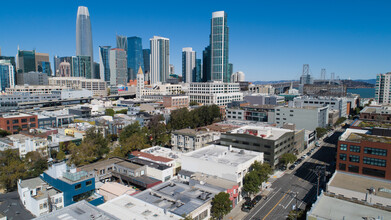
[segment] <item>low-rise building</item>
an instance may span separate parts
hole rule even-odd
[[[27,131],[30,129],[34,129],[38,127],[38,123],[37,116],[35,115],[23,113],[10,113],[8,114],[3,114],[0,118],[0,128],[4,130],[8,131],[13,134],[18,132],[21,131]]]
[[[229,120],[240,120],[247,121],[262,122],[266,122],[270,124],[276,123],[275,122],[275,116],[274,118],[275,110],[275,105],[245,105],[247,106],[243,106],[235,108],[226,108],[226,118]]]
[[[57,101],[61,98],[59,94],[47,93],[40,94],[20,93],[14,93],[12,94],[0,94],[0,112],[9,112],[10,110],[14,110],[19,108],[23,108],[25,104],[26,105],[32,103],[37,103],[38,107],[40,101],[41,102],[53,101]]]
[[[49,185],[39,177],[23,180],[19,179],[17,184],[19,197],[22,203],[28,211],[30,211],[34,215],[38,217],[40,216],[64,207],[64,200],[63,193]]]
[[[327,84],[322,85],[320,84],[305,84],[303,87],[303,93],[304,95],[315,96],[329,96],[342,97],[346,96],[347,86],[342,84],[341,85]]]
[[[220,137],[219,136],[218,132],[212,131],[207,130],[209,129],[183,129],[179,130],[176,130],[171,133],[171,145],[174,147],[172,148],[174,151],[187,152],[193,151],[204,147],[208,143],[216,140]]]
[[[369,106],[363,107],[365,108],[360,111],[360,119],[363,120],[370,121],[387,122],[391,122],[391,106],[387,105],[382,105],[384,106]]]
[[[149,160],[142,159],[137,157],[134,157],[129,160],[133,163],[142,166],[146,166],[146,173],[148,176],[161,181],[165,182],[169,180],[173,177],[173,173],[174,173],[173,167],[169,166]]]
[[[250,151],[261,152],[263,153],[264,161],[268,163],[273,167],[277,165],[282,154],[287,153],[293,153],[295,150],[294,145],[295,135],[295,131],[288,129],[284,129],[272,127],[253,126],[249,125],[250,126],[244,126],[222,134],[220,140],[220,144],[225,146],[229,146]]]
[[[259,93],[252,93],[254,94],[247,95],[242,99],[246,100],[249,104],[254,105],[283,105],[285,102],[285,98],[281,96],[276,95],[272,95]]]
[[[16,136],[12,137],[10,137],[13,141],[13,146],[19,150],[19,157],[24,158],[28,152],[39,152],[43,157],[47,157],[48,155],[48,147],[49,143],[46,137],[39,136],[37,135],[27,134],[23,133],[25,134],[18,134],[16,139]]]
[[[391,154],[389,153],[391,148],[391,137],[387,137],[374,135],[371,135],[368,130],[354,129],[347,129],[340,137],[338,142],[337,151],[336,170],[355,173],[391,180]]]
[[[262,85],[250,84],[248,87],[248,91],[252,93],[259,93],[272,95],[275,94],[275,88],[271,85]]]
[[[210,218],[211,214],[211,202],[215,195],[224,190],[222,188],[209,185],[203,185],[194,183],[194,185],[189,185],[174,179],[160,184],[135,195],[134,197],[147,203],[158,207],[169,212],[173,213],[178,216],[191,216],[192,218],[201,220]]]
[[[213,175],[218,177],[232,181],[238,184],[239,188],[239,196],[243,185],[243,178],[248,171],[250,171],[250,166],[256,161],[263,163],[263,153],[235,148],[222,146],[218,145],[210,145],[192,152],[186,153],[182,155],[182,169],[193,172],[201,172],[209,175]],[[239,198],[237,202],[241,200]]]
[[[103,204],[97,207],[104,211],[113,215],[117,218],[123,220],[135,219],[154,220],[158,219],[161,220],[178,220],[183,219],[183,217],[166,210],[166,209],[159,207],[158,204],[152,204],[129,195],[122,195]]]
[[[340,117],[339,115],[340,115],[338,110],[329,110],[329,117],[328,115],[329,119],[328,123],[331,127],[332,126],[337,122]]]
[[[325,128],[328,124],[328,106],[322,107],[308,107],[310,106],[300,108],[294,107],[284,107],[280,106],[275,108],[275,122],[278,127],[282,127],[284,124],[289,123],[295,124],[296,128],[299,129],[314,130],[318,127]]]
[[[339,117],[347,117],[350,113],[350,106],[348,107],[347,99],[345,98],[332,97],[324,96],[312,97],[306,96],[302,96],[300,97],[295,97],[293,101],[289,104],[293,107],[320,107],[327,106],[329,107],[329,111],[332,110],[338,110],[339,114]]]
[[[234,101],[239,101],[243,100],[243,94],[240,90],[239,83],[230,83],[216,82],[198,83],[194,82],[190,84],[190,88],[188,94],[190,97],[190,101],[194,101],[201,104],[210,105],[214,104],[219,105],[226,105]]]
[[[138,191],[132,188],[133,187],[126,186],[116,182],[107,182],[103,184],[97,189],[97,192],[104,197],[104,199],[106,202],[118,197],[122,195],[132,195],[138,192]]]
[[[52,91],[60,91],[64,89],[66,89],[67,88],[62,86],[40,85],[20,85],[10,88],[6,88],[6,93],[9,94],[20,93],[39,94],[52,94]]]
[[[170,159],[172,160],[168,162],[164,162],[165,165],[172,166],[174,170],[174,175],[176,175],[179,171],[181,168],[181,160],[180,160],[182,153],[177,151],[173,151],[172,149],[158,146],[154,146],[149,148],[143,149],[140,151],[151,155],[153,155],[157,157],[161,157]]]
[[[180,108],[185,108],[189,107],[189,96],[179,95],[171,95],[169,96],[163,96],[163,106],[166,108],[175,108],[173,109]]]
[[[103,97],[107,96],[107,84],[104,80],[100,79],[89,79],[82,77],[52,77],[50,78],[49,79],[49,85],[54,86],[58,86],[62,88],[64,87],[70,89],[84,89],[89,90],[93,92],[93,96]]]

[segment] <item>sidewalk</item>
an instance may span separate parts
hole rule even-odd
[[[242,204],[246,201],[243,198],[235,207],[235,208],[231,210],[231,211],[228,215],[224,216],[223,220],[237,220],[242,219],[249,213],[241,211]],[[262,195],[263,197],[269,195],[270,193],[273,189],[269,188],[262,191],[255,195],[254,194],[254,198],[256,195]],[[257,204],[260,204],[264,202],[266,200],[262,200]]]

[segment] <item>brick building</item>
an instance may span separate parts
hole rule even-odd
[[[167,108],[187,108],[189,105],[189,96],[185,96],[171,95],[169,96],[164,96],[163,99],[163,106]]]
[[[354,173],[391,180],[391,138],[389,137],[372,135],[369,131],[356,129],[347,129],[341,136],[338,142],[337,153],[336,170]]]
[[[33,129],[38,127],[38,120],[37,115],[34,115],[22,113],[14,113],[10,114],[3,114],[0,118],[0,128],[4,130],[8,131],[13,134],[17,133],[20,130],[24,131],[28,131],[29,129]]]

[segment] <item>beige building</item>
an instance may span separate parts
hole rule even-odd
[[[107,85],[105,81],[100,79],[87,79],[83,77],[52,77],[50,78],[49,79],[49,85],[52,86],[57,86],[63,88],[63,87],[73,89],[85,89],[89,90],[93,92],[93,96],[106,96],[107,94]]]
[[[197,150],[207,145],[207,143],[211,142],[219,138],[219,133],[214,131],[205,130],[189,129],[180,129],[182,130],[177,130],[172,132],[171,137],[171,143],[173,147],[172,149],[175,151],[186,152]]]
[[[185,108],[189,107],[189,96],[185,96],[177,95],[179,96],[173,95],[169,96],[164,96],[163,99],[163,106],[167,108]]]

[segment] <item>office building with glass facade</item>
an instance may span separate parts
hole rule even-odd
[[[8,60],[0,60],[0,92],[5,91],[6,88],[9,88],[14,86],[15,84],[15,73],[14,68],[10,61]]]
[[[91,57],[89,56],[73,56],[72,59],[72,76],[75,77],[84,77],[88,79],[92,79],[91,62]]]
[[[149,73],[150,71],[150,60],[151,50],[149,49],[143,49],[143,55],[144,67],[143,71],[144,69],[144,73]]]
[[[36,68],[35,54],[35,50],[32,51],[18,50],[18,52],[16,56],[17,64],[17,72],[20,73],[35,71],[37,71]]]
[[[196,59],[196,67],[194,73],[192,77],[192,82],[202,82],[202,63],[201,59]]]
[[[204,49],[203,54],[203,62],[202,67],[203,65],[202,74],[202,82],[207,82],[211,80],[211,65],[210,67],[211,55],[210,46],[208,46]]]
[[[144,68],[143,54],[142,45],[142,39],[139,37],[134,36],[132,37],[128,37],[127,40],[127,58],[128,76],[128,80],[134,80],[137,78],[136,75],[140,65],[143,70]]]
[[[126,53],[124,49],[116,48],[110,50],[109,65],[110,63],[110,85],[115,85],[113,86],[120,85],[127,85],[127,64]]]
[[[90,75],[93,69],[93,48],[92,37],[91,24],[89,12],[87,7],[81,6],[79,6],[78,9],[77,13],[76,28],[76,56],[89,56],[90,58],[90,66],[89,68],[85,67],[83,68],[91,70],[90,71]]]
[[[109,57],[111,46],[100,46],[99,48],[100,66],[100,79],[101,79],[107,82],[110,82],[110,66]]]
[[[212,12],[211,27],[210,43],[211,51],[211,81],[217,81],[230,82],[231,77],[228,71],[228,39],[229,29],[227,25],[227,14],[223,11]]]
[[[188,83],[192,82],[193,76],[194,74],[195,76],[196,68],[196,52],[192,50],[192,48],[191,47],[187,47],[182,49],[182,72],[183,82]]]

